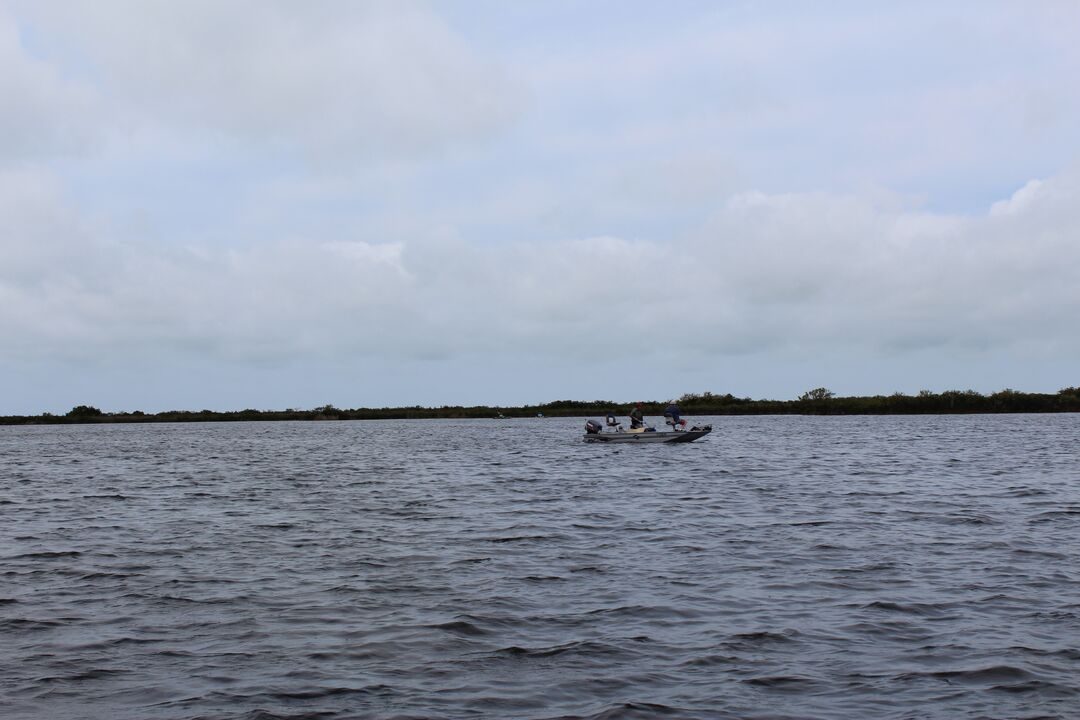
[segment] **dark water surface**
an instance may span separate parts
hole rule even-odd
[[[581,420],[334,422],[0,428],[0,718],[652,718],[1080,718],[1080,416],[1010,416],[713,418],[714,434],[693,445],[599,446],[580,443]]]

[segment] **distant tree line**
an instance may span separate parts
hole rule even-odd
[[[756,400],[709,392],[682,395],[677,401],[684,415],[757,415],[772,414],[803,415],[1016,413],[1047,413],[1080,412],[1080,387],[1069,387],[1054,393],[1026,393],[1008,389],[987,395],[970,390],[951,390],[939,393],[924,390],[915,395],[903,394],[839,397],[826,388],[814,388],[795,400]],[[563,417],[601,416],[610,413],[626,417],[634,404],[625,402],[560,400],[543,404],[512,407],[488,406],[395,407],[342,409],[329,405],[307,410],[289,409],[283,410],[197,411],[175,410],[156,413],[131,412],[105,412],[93,406],[80,405],[63,415],[45,413],[35,416],[0,416],[2,425],[46,424],[173,422],[290,421],[325,421],[366,419],[481,418]],[[662,415],[668,401],[645,401],[642,408],[646,415]]]
[[[720,396],[709,393],[683,395],[679,402],[684,413],[728,415],[743,414],[787,414],[846,415],[1004,413],[1043,413],[1080,412],[1080,388],[1070,386],[1055,393],[1026,393],[1008,389],[987,395],[971,390],[949,390],[938,394],[925,389],[913,396],[899,392],[889,395],[839,397],[826,388],[815,388],[790,401],[739,399],[729,394]]]

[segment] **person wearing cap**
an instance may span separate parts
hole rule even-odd
[[[637,402],[634,408],[630,413],[631,430],[642,427],[644,423],[643,420],[642,402]]]

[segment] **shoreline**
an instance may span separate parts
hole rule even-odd
[[[912,415],[1025,414],[1068,413],[1080,412],[1080,388],[1070,387],[1055,393],[1026,393],[1010,390],[985,395],[972,391],[948,391],[938,394],[925,391],[913,396],[898,393],[891,395],[837,397],[823,388],[808,392],[797,400],[760,400],[708,393],[683,395],[677,402],[683,415],[737,416],[742,415]],[[104,412],[93,406],[80,405],[63,415],[48,414],[0,416],[0,425],[39,425],[191,422],[253,422],[409,419],[505,419],[603,416],[610,412],[619,417],[627,416],[634,403],[603,401],[578,401],[564,400],[537,405],[507,406],[455,406],[425,407],[419,406],[343,409],[328,405],[312,409],[213,411],[170,410],[156,413],[131,412]],[[662,416],[667,402],[642,402],[643,413],[650,416]]]

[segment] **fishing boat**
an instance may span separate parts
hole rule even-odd
[[[586,431],[583,437],[584,442],[605,443],[685,443],[692,442],[712,432],[712,425],[695,426],[685,430],[685,420],[680,424],[669,423],[673,429],[669,431],[658,431],[654,428],[646,426],[624,430],[621,425],[609,416],[606,429],[597,422],[589,419],[586,424]]]

